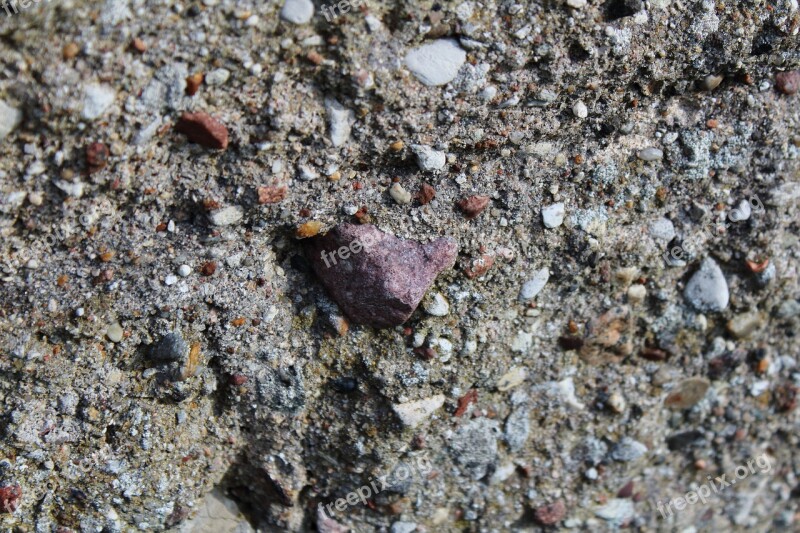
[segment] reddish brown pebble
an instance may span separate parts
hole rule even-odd
[[[668,353],[662,350],[656,348],[644,347],[640,353],[641,357],[647,360],[657,362],[666,360],[668,356]]]
[[[311,51],[306,56],[309,61],[315,65],[319,65],[323,62],[324,58],[317,52],[315,51]]]
[[[617,496],[619,498],[630,498],[633,494],[634,482],[631,480],[618,491]]]
[[[776,79],[777,89],[781,92],[787,95],[795,95],[800,89],[800,71],[789,71],[785,72],[780,72],[776,74]]]
[[[186,78],[186,86],[185,93],[189,96],[194,96],[198,91],[204,79],[203,73],[196,73],[191,75]]]
[[[540,507],[534,511],[534,517],[539,524],[549,526],[555,525],[563,520],[566,514],[566,508],[564,503],[561,499],[551,504]]]
[[[98,142],[87,145],[86,152],[86,159],[89,173],[91,174],[102,170],[107,164],[109,155],[109,151],[105,144]]]
[[[137,37],[133,39],[130,45],[131,49],[141,54],[145,52],[147,48],[146,43],[142,39]]]
[[[565,350],[577,350],[583,347],[584,342],[582,338],[574,336],[561,336],[558,340],[560,346]]]
[[[202,265],[200,271],[202,275],[206,276],[210,276],[214,274],[217,268],[217,263],[213,262],[208,262]]]
[[[182,115],[175,128],[178,132],[186,135],[190,142],[198,144],[207,148],[218,149],[226,149],[228,145],[228,132],[226,128],[223,124],[204,112],[192,113],[187,112]]]
[[[278,186],[265,186],[259,187],[257,191],[259,204],[272,204],[277,203],[285,199],[288,191],[288,187],[284,185]]]
[[[471,389],[464,395],[458,399],[458,405],[456,410],[454,413],[454,417],[459,417],[465,414],[468,408],[471,404],[476,402],[478,397],[477,390]]]
[[[765,259],[765,260],[761,262],[757,262],[746,260],[746,265],[749,271],[756,274],[764,272],[769,265],[769,259]]]
[[[425,205],[429,203],[434,199],[436,192],[434,188],[430,185],[426,183],[423,183],[420,188],[419,192],[417,193],[417,197],[421,205]]]
[[[10,485],[12,486],[0,487],[0,513],[11,513],[15,512],[19,505],[22,495],[22,491],[20,485]]]
[[[437,355],[434,349],[430,347],[419,347],[414,349],[414,353],[420,357],[425,360],[431,360]]]
[[[472,260],[470,264],[464,269],[465,275],[470,279],[482,276],[493,266],[494,261],[494,257],[488,254],[484,254],[479,257]]]
[[[241,374],[235,374],[230,377],[230,383],[235,386],[240,386],[247,382],[248,378],[245,376]]]
[[[457,204],[466,218],[470,220],[476,217],[485,209],[489,202],[490,198],[487,196],[473,196],[460,200]]]

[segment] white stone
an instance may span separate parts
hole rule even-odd
[[[182,277],[188,277],[191,273],[191,268],[189,265],[183,264],[185,265],[181,265],[178,269],[178,274]]]
[[[210,215],[210,221],[217,226],[228,226],[237,223],[243,218],[244,212],[240,206],[229,206],[213,211]]]
[[[567,4],[568,7],[575,9],[581,9],[587,5],[587,0],[567,0],[566,4]]]
[[[507,391],[521,384],[527,378],[527,370],[523,367],[515,367],[501,377],[496,384],[498,391],[503,392]]]
[[[466,59],[466,53],[453,39],[440,39],[410,51],[405,58],[405,65],[423,84],[430,86],[435,86],[447,84],[455,78]]]
[[[395,412],[406,427],[412,428],[416,427],[444,405],[445,395],[439,394],[428,398],[394,405],[393,407]]]
[[[204,81],[205,84],[211,86],[221,85],[225,83],[229,79],[230,75],[230,71],[224,68],[219,68],[210,72],[205,76]]]
[[[649,147],[639,151],[637,155],[639,159],[647,162],[651,162],[661,160],[663,157],[663,150],[653,147]]]
[[[330,139],[334,147],[339,147],[345,144],[350,137],[352,125],[355,119],[353,111],[343,106],[335,99],[329,98],[324,102],[328,115]]]
[[[428,146],[415,144],[410,147],[416,156],[418,165],[422,171],[431,172],[442,170],[446,164],[446,156],[445,152],[435,150]]]
[[[584,409],[585,405],[579,401],[575,395],[575,388],[573,378],[569,377],[555,384],[556,390],[567,404],[576,409]]]
[[[393,523],[390,529],[390,533],[411,533],[417,530],[417,524],[413,522],[407,522],[399,521]]]
[[[687,284],[684,291],[684,296],[691,306],[699,312],[710,312],[721,311],[727,308],[729,301],[729,290],[727,282],[718,264],[712,258],[706,258]]]
[[[310,0],[286,0],[281,10],[280,14],[281,18],[295,24],[306,24],[311,20],[314,14],[314,3]]]
[[[662,241],[666,243],[670,242],[676,235],[675,229],[673,223],[668,219],[664,218],[660,218],[653,221],[649,224],[649,232],[652,238],[658,241]]]
[[[412,199],[411,193],[404,188],[402,186],[400,183],[394,183],[389,190],[390,195],[395,201],[397,203],[401,205],[406,205],[411,203]]]
[[[116,92],[112,88],[105,85],[91,85],[86,87],[82,115],[84,119],[92,121],[101,117],[114,102],[116,97]]]
[[[519,301],[528,301],[536,297],[538,294],[544,287],[549,279],[550,272],[548,268],[543,268],[536,271],[529,280],[524,283],[520,291],[519,296]]]
[[[732,210],[729,215],[729,219],[734,222],[745,221],[749,219],[752,213],[751,203],[747,200],[742,200],[738,205],[736,209]]]
[[[4,139],[9,134],[19,125],[22,119],[22,114],[20,110],[9,105],[4,101],[0,99],[0,140]]]
[[[624,524],[629,522],[635,517],[635,511],[633,501],[629,498],[615,498],[610,500],[603,506],[599,508],[595,511],[595,515],[613,524],[615,528],[620,527]]]
[[[633,284],[628,290],[628,298],[631,303],[641,303],[645,299],[647,292],[645,286],[640,284]]]
[[[449,304],[445,297],[440,293],[436,292],[425,300],[423,307],[428,314],[441,317],[449,314]]]
[[[588,109],[584,102],[578,101],[573,105],[572,110],[574,115],[580,119],[584,119],[588,117]]]
[[[565,203],[557,203],[544,207],[542,210],[542,216],[543,222],[546,228],[551,229],[558,227],[562,224],[565,216]]]
[[[179,526],[176,533],[254,533],[253,529],[239,509],[235,501],[229,498],[220,489],[214,489],[206,495],[202,501],[198,502],[197,511],[192,513],[192,518]]]
[[[106,334],[109,340],[115,343],[119,342],[123,339],[124,332],[122,328],[119,323],[114,323],[107,328]]]
[[[170,286],[175,284],[178,280],[177,276],[171,274],[166,276],[164,281],[165,285]]]

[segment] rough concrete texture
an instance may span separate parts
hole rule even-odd
[[[663,531],[796,530],[800,484],[798,387],[800,140],[797,87],[799,14],[796,1],[624,0],[359,2],[358,6],[305,1],[163,0],[59,1],[0,10],[0,529],[7,531],[161,531],[181,528],[276,531],[514,531],[543,529]],[[389,235],[424,243],[448,236],[459,247],[456,264],[435,278],[429,314],[422,305],[403,325],[379,329],[350,323],[304,257],[303,240],[345,223],[372,224]],[[194,144],[174,128],[183,112],[204,113],[226,128],[205,139],[225,151]],[[489,200],[475,217],[458,207],[472,196]]]

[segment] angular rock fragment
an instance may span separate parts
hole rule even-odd
[[[185,134],[190,142],[198,144],[207,148],[218,149],[226,149],[228,145],[228,132],[225,126],[220,122],[203,112],[193,113],[186,112],[182,115],[175,128],[180,133]]]
[[[372,225],[341,224],[326,234],[308,240],[305,247],[306,255],[316,273],[328,291],[353,322],[376,327],[396,326],[406,321],[417,307],[438,274],[454,265],[458,247],[453,239],[441,238],[427,244],[401,239],[385,233]]]
[[[669,408],[677,410],[689,409],[701,401],[706,394],[710,386],[710,382],[704,378],[696,377],[692,377],[683,381],[671,391],[664,401],[664,405]]]
[[[22,119],[22,113],[19,109],[12,107],[2,100],[0,100],[0,141],[14,130],[18,126]]]
[[[780,72],[776,74],[776,84],[779,91],[787,95],[792,95],[797,93],[800,88],[800,71],[788,71],[784,72]]]
[[[411,428],[415,428],[439,409],[443,406],[445,399],[443,395],[439,394],[428,398],[394,405],[394,411],[400,419],[404,426]]]
[[[499,430],[497,422],[486,418],[477,418],[466,423],[458,429],[451,442],[450,447],[455,462],[463,469],[465,474],[475,480],[483,478],[487,473],[491,465],[496,461],[498,448],[497,437]]]
[[[459,201],[457,205],[467,219],[470,220],[478,216],[486,207],[489,203],[490,199],[488,196],[484,196],[474,195]]]
[[[729,290],[727,282],[718,264],[712,258],[706,258],[687,284],[684,291],[684,297],[693,308],[701,312],[723,311],[728,305],[729,299]]]
[[[22,495],[22,491],[20,485],[12,485],[4,487],[0,487],[0,513],[13,513],[18,508]]]
[[[150,351],[150,358],[155,361],[164,362],[180,361],[188,358],[189,348],[187,344],[179,332],[171,332],[163,337],[154,345]]]
[[[415,49],[408,53],[405,59],[406,66],[423,84],[430,86],[434,86],[447,84],[455,78],[459,70],[466,60],[466,53],[453,39],[441,39]]]
[[[446,155],[444,152],[435,150],[428,146],[415,144],[410,147],[416,156],[418,165],[421,170],[427,172],[435,172],[443,169],[446,164]]]

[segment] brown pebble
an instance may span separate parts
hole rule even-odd
[[[554,525],[562,521],[566,515],[566,506],[562,500],[559,500],[554,503],[537,508],[534,513],[534,517],[540,525],[550,526]]]
[[[717,128],[719,124],[719,120],[711,118],[713,119],[711,119],[707,120],[706,124],[708,128],[713,129]]]
[[[78,44],[74,42],[70,42],[64,46],[62,51],[62,55],[65,60],[69,60],[74,58],[80,53],[80,48]]]
[[[778,385],[773,392],[773,398],[777,412],[789,412],[795,409],[797,403],[798,387],[789,381]]]
[[[426,205],[432,201],[435,197],[436,193],[435,189],[430,185],[426,183],[423,183],[420,188],[417,194],[417,198],[422,205]]]
[[[257,189],[259,204],[272,204],[277,203],[285,199],[289,188],[285,185],[281,185],[279,186],[262,186]]]
[[[664,401],[664,405],[669,408],[679,410],[689,409],[698,403],[706,394],[710,386],[710,382],[704,378],[697,377],[693,377],[684,380],[673,389]]]
[[[460,200],[457,205],[467,219],[470,220],[476,217],[485,209],[489,202],[490,198],[487,196],[478,196],[476,195]]]
[[[131,49],[141,54],[145,52],[147,48],[146,43],[140,38],[137,37],[132,40],[131,45],[130,44]]]
[[[106,145],[97,141],[87,146],[86,151],[86,159],[89,173],[92,174],[101,170],[107,165],[109,155],[109,151]]]
[[[394,152],[399,152],[404,148],[404,144],[403,141],[399,140],[390,144],[390,149]]]
[[[558,340],[559,344],[563,350],[577,350],[582,348],[584,343],[583,339],[579,337],[575,336],[561,336]]]
[[[787,95],[795,95],[800,89],[800,71],[788,71],[786,72],[780,72],[776,74],[776,84],[779,91]]]
[[[296,231],[296,236],[301,239],[304,239],[316,236],[320,231],[322,227],[322,223],[318,221],[309,221],[299,226]]]
[[[204,79],[203,73],[194,73],[186,78],[186,87],[185,91],[186,95],[190,96],[194,96],[198,91]]]
[[[458,399],[458,403],[456,411],[454,412],[454,416],[457,417],[463,416],[466,412],[470,405],[477,402],[478,395],[476,389],[470,389],[468,392]]]
[[[99,257],[102,262],[109,262],[113,259],[114,255],[115,255],[113,251],[107,251],[100,254]]]
[[[224,125],[206,113],[202,112],[192,113],[184,112],[175,127],[176,131],[185,134],[190,142],[198,144],[207,148],[218,149],[226,149],[228,145],[228,131]]]
[[[306,56],[306,57],[309,61],[315,65],[320,65],[323,61],[324,59],[318,52],[314,51],[310,51]]]
[[[630,498],[633,494],[634,484],[633,480],[631,480],[627,483],[618,491],[617,496],[619,498]]]
[[[644,347],[640,353],[641,357],[650,361],[663,361],[667,359],[668,353],[662,350],[656,348]]]
[[[769,265],[769,259],[765,259],[764,261],[758,262],[746,260],[746,265],[749,271],[756,274],[760,273],[766,270]]]
[[[216,272],[217,266],[216,262],[211,261],[206,263],[201,266],[200,273],[204,276],[212,276]]]
[[[19,505],[22,495],[22,488],[18,485],[11,485],[4,487],[0,487],[0,513],[11,513],[15,512]]]
[[[494,257],[488,254],[484,254],[479,257],[472,260],[471,263],[464,268],[464,273],[470,280],[484,275],[494,264]]]
[[[236,386],[240,386],[247,382],[248,378],[245,376],[241,374],[235,374],[230,377],[230,382],[231,384]]]

